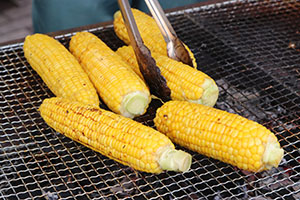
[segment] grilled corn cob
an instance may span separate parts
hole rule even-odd
[[[131,118],[145,113],[151,99],[149,90],[146,85],[123,60],[102,41],[96,36],[91,33],[85,32],[80,32],[71,38],[69,49],[81,64],[95,86],[99,94],[108,107],[113,111],[124,116]]]
[[[217,100],[218,96],[218,88],[213,79],[204,73],[200,71],[182,63],[169,58],[167,56],[156,53],[151,53],[161,71],[161,73],[165,78],[167,80],[167,84],[171,91],[171,99],[176,100],[188,100],[186,101],[202,104],[209,106],[214,106]],[[143,77],[139,69],[138,63],[135,56],[132,46],[123,46],[116,51],[140,77]]]
[[[60,43],[53,38],[49,36],[41,34],[34,34],[26,37],[23,48],[24,50],[25,57],[34,70],[37,72],[49,88],[56,96],[61,97],[67,98],[73,100],[92,105],[99,105],[99,99],[96,90],[86,74],[78,62],[70,52]]]
[[[166,134],[172,141],[199,153],[222,161],[233,165],[245,170],[256,172],[266,170],[279,165],[284,153],[275,135],[265,127],[255,122],[242,117],[236,114],[230,113],[206,106],[182,101],[169,101],[159,108],[154,121],[156,126],[159,131]]]
[[[144,43],[150,50],[151,52],[155,52],[167,56],[167,45],[162,35],[158,26],[153,18],[145,13],[136,9],[132,9],[133,14],[138,28]],[[120,11],[117,11],[114,15],[114,20],[113,24],[114,26],[114,30],[117,36],[127,44],[129,45],[130,41],[124,22]],[[195,58],[193,54],[189,48],[185,45],[186,48],[189,54],[192,59],[193,65],[196,69],[197,66]]]
[[[60,98],[51,98],[43,101],[39,109],[42,117],[50,127],[70,138],[106,156],[132,168],[142,171],[154,173],[159,173],[163,170],[178,171],[184,172],[190,168],[191,162],[191,155],[180,150],[175,150],[173,143],[164,135],[153,129],[143,125],[130,119],[96,107],[83,105],[83,104]]]

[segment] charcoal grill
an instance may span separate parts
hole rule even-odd
[[[231,112],[236,113],[265,125],[276,135],[285,152],[284,159],[278,168],[260,173],[249,173],[219,161],[189,151],[193,156],[191,170],[185,173],[166,172],[157,175],[135,171],[81,145],[56,132],[45,124],[38,112],[38,108],[43,99],[54,96],[25,59],[22,48],[23,43],[14,43],[0,47],[0,132],[0,199],[139,199],[300,199],[300,52],[298,48],[300,41],[300,2],[272,0],[258,1],[250,0],[246,1],[217,1],[197,4],[192,7],[173,10],[167,15],[178,35],[191,49],[194,53],[200,69],[215,79],[220,89],[220,96],[216,107]],[[115,50],[123,44],[115,35],[111,24],[102,24],[94,28],[84,29],[97,35]],[[149,126],[153,126],[153,116],[159,103],[153,101],[147,115],[135,119]],[[71,31],[65,34],[55,35],[67,47],[70,37],[75,33]]]

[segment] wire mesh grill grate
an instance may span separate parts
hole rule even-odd
[[[278,168],[263,173],[249,173],[224,163],[189,151],[193,156],[191,171],[183,174],[168,172],[155,175],[135,171],[93,151],[57,133],[47,126],[38,113],[38,108],[43,99],[53,96],[51,92],[27,62],[24,56],[21,43],[0,47],[0,124],[1,128],[0,141],[0,199],[91,199],[95,198],[112,199],[236,199],[300,199],[300,193],[300,69],[300,51],[296,48],[300,42],[300,1],[254,1],[232,1],[175,11],[169,14],[169,18],[179,36],[194,52],[200,69],[215,79],[220,89],[220,96],[216,107],[236,113],[265,125],[275,133],[285,151],[285,158]],[[112,25],[89,30],[97,35],[115,50],[123,44],[113,32]],[[146,115],[135,120],[153,127],[152,117],[159,103],[154,101]],[[72,33],[56,37],[67,46]]]

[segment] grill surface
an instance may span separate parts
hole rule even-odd
[[[67,138],[48,127],[37,112],[42,100],[53,95],[40,78],[25,60],[21,43],[0,47],[0,127],[0,199],[86,199],[91,198],[116,199],[120,198],[131,199],[259,199],[300,199],[300,71],[300,52],[297,48],[300,42],[300,1],[285,1],[267,0],[265,1],[232,1],[197,7],[190,9],[175,11],[169,14],[169,18],[179,36],[194,52],[201,70],[205,72],[215,79],[221,91],[216,107],[236,113],[265,125],[275,133],[285,151],[284,159],[278,168],[263,173],[249,173],[219,161],[191,152],[193,159],[191,170],[183,174],[168,172],[156,175],[134,171],[130,168],[117,163]],[[123,44],[113,32],[112,25],[89,30],[97,35],[115,50]],[[151,127],[154,110],[159,105],[154,101],[147,115],[136,119]],[[56,37],[67,46],[72,33]]]

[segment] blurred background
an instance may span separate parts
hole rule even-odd
[[[0,44],[7,43],[13,40],[23,38],[27,35],[34,32],[45,33],[77,27],[85,25],[94,24],[104,21],[109,21],[113,19],[113,15],[118,9],[117,1],[107,0],[43,0],[38,1],[32,0],[0,0]],[[164,9],[168,9],[180,6],[187,5],[206,0],[172,0],[174,1],[161,0],[160,3]],[[139,9],[145,12],[148,12],[148,8],[143,0],[128,0],[131,2],[131,6]],[[32,21],[32,15],[34,20]]]
[[[12,40],[22,38],[29,34],[31,34],[33,30],[32,26],[31,13],[32,4],[32,0],[0,0],[0,43],[3,43]]]

